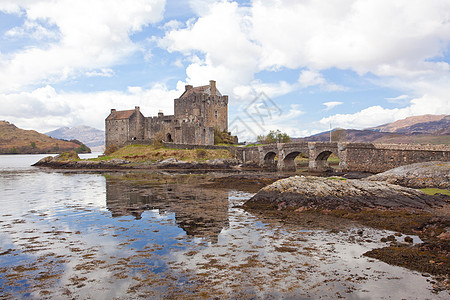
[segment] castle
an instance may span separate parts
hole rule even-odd
[[[194,87],[191,85],[186,85],[185,90],[181,96],[174,100],[174,115],[165,115],[160,111],[156,117],[144,117],[137,105],[134,110],[117,111],[112,108],[110,114],[105,121],[105,129],[106,149],[113,146],[121,147],[134,141],[146,143],[156,139],[179,144],[210,145],[214,145],[214,128],[225,133],[228,128],[228,96],[222,95],[216,87],[216,82],[211,80],[209,85]]]

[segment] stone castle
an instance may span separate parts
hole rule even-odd
[[[178,98],[174,100],[174,115],[165,115],[160,111],[156,117],[144,117],[138,106],[133,110],[117,111],[112,108],[110,114],[105,121],[105,135],[106,149],[112,146],[120,147],[134,142],[139,143],[140,142],[147,143],[157,139],[167,142],[171,142],[179,144],[210,145],[214,145],[214,128],[225,133],[228,129],[228,96],[222,95],[216,87],[216,82],[211,80],[209,85],[195,87],[186,84],[184,93]]]

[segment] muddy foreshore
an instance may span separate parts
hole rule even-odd
[[[413,245],[409,240],[399,241],[394,238],[385,238],[390,246],[369,251],[363,255],[381,260],[387,263],[404,267],[418,271],[430,277],[436,291],[450,288],[450,197],[441,195],[430,199],[434,199],[443,205],[432,205],[425,210],[420,207],[410,207],[413,209],[389,209],[380,206],[366,207],[356,210],[347,205],[337,205],[330,207],[311,206],[307,209],[289,208],[285,200],[281,206],[266,202],[257,203],[250,201],[244,204],[243,208],[255,215],[264,218],[276,219],[288,224],[302,224],[313,227],[327,227],[332,228],[334,224],[349,222],[356,222],[373,228],[391,230],[403,234],[418,235],[424,243]],[[98,170],[112,170],[131,172],[135,172],[152,170],[158,172],[175,172],[204,173],[208,175],[194,181],[194,185],[205,187],[231,189],[237,189],[254,193],[280,179],[295,175],[291,173],[263,173],[254,166],[244,166],[235,161],[219,160],[197,163],[184,162],[173,159],[155,163],[131,163],[127,161],[117,159],[108,161],[41,161],[34,165],[63,170],[93,171]],[[348,173],[339,175],[349,178],[364,178],[371,174]],[[232,172],[222,176],[208,176],[213,171]],[[372,201],[376,200],[373,195],[357,195]],[[152,180],[168,182],[166,177],[162,176],[163,180],[156,177]],[[382,202],[389,202],[389,190]],[[404,198],[414,201],[414,195],[409,195]],[[358,202],[358,197],[350,197],[353,203]],[[315,174],[323,177],[332,174]],[[346,198],[344,193],[337,198]],[[288,200],[295,197],[291,195]],[[392,200],[397,201],[393,195]]]
[[[410,239],[399,241],[393,236],[385,240],[391,244],[386,247],[372,250],[363,255],[376,258],[388,263],[401,266],[427,274],[435,275],[435,290],[450,289],[450,197],[445,195],[431,196],[416,190],[386,183],[362,180],[348,180],[344,178],[325,178],[296,176],[280,180],[262,189],[248,201],[244,204],[244,208],[255,214],[279,218],[287,222],[299,223],[308,222],[312,223],[332,221],[351,220],[374,228],[391,230],[404,234],[418,235],[423,242],[413,246]]]

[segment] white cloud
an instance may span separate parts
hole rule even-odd
[[[252,19],[254,37],[262,46],[262,61],[266,67],[279,66],[294,68],[305,66],[319,70],[334,67],[342,69],[352,69],[360,73],[371,72],[385,76],[397,74],[401,71],[423,71],[433,67],[437,63],[417,64],[429,58],[440,55],[443,48],[450,38],[450,25],[446,12],[450,10],[450,4],[447,0],[434,1],[433,5],[419,1],[396,1],[395,5],[389,0],[353,0],[326,2],[318,1],[301,2],[292,1],[254,1]]]
[[[15,27],[9,30],[4,35],[9,38],[31,38],[37,40],[51,39],[55,40],[60,38],[59,32],[51,29],[46,28],[37,22],[28,20],[26,20],[23,25],[24,26],[19,27]]]
[[[272,99],[283,95],[288,94],[296,90],[296,86],[283,81],[275,83],[265,83],[260,80],[253,80],[250,84],[246,85],[239,85],[235,86],[232,90],[233,98],[231,101],[236,101],[236,103],[242,103],[245,105],[252,101],[256,98],[263,92],[266,96]]]
[[[208,13],[210,9],[211,6],[216,2],[218,2],[215,0],[189,0],[189,5],[192,10],[198,15],[204,15]]]
[[[384,98],[387,100],[391,101],[395,101],[404,100],[410,98],[408,95],[402,94],[404,95],[401,95],[396,97]]]
[[[109,91],[86,93],[72,93],[58,92],[51,86],[39,88],[31,92],[12,93],[0,95],[0,120],[7,120],[24,129],[34,129],[42,132],[46,132],[64,126],[88,125],[100,129],[104,128],[104,120],[109,114],[111,108],[122,110],[132,109],[136,106],[140,106],[141,110],[145,116],[157,115],[159,109],[163,110],[165,114],[173,114],[173,100],[181,95],[182,89],[170,90],[163,84],[156,84],[148,90],[140,87],[129,87],[127,92],[115,91]]]
[[[325,91],[345,91],[344,87],[328,82],[321,72],[332,68],[355,71],[359,76],[370,72],[378,77],[372,82],[381,86],[399,90],[410,95],[386,100],[405,107],[390,109],[377,105],[352,114],[336,115],[321,119],[317,126],[327,127],[331,122],[335,127],[354,128],[365,128],[393,121],[413,115],[429,113],[449,113],[450,105],[448,98],[450,81],[446,79],[450,70],[449,64],[440,59],[450,43],[450,24],[447,13],[450,9],[450,2],[443,0],[433,1],[432,5],[421,1],[400,0],[393,3],[387,0],[346,0],[337,2],[274,0],[254,0],[251,7],[239,7],[236,3],[226,2],[210,5],[207,11],[203,11],[198,19],[190,20],[183,29],[169,30],[159,44],[170,51],[178,51],[189,57],[196,57],[187,68],[188,81],[197,85],[213,77],[227,90],[231,90],[235,99],[251,101],[262,88],[273,97],[289,93],[296,89],[316,86]],[[294,69],[303,68],[296,84],[268,84],[254,80],[254,75],[262,70],[275,71],[283,68]],[[324,104],[328,111],[342,102],[332,101]],[[307,128],[300,135],[305,135],[306,131],[312,133],[315,129]],[[276,125],[288,125],[288,121]],[[294,125],[289,131],[294,132]]]
[[[177,20],[169,20],[171,21],[167,22],[162,26],[159,28],[166,30],[176,30],[182,27],[183,25],[183,23]]]
[[[431,113],[448,113],[449,77],[450,67],[443,57],[450,43],[449,0],[421,1],[355,0],[329,1],[256,0],[245,6],[232,1],[191,0],[189,4],[198,16],[185,22],[173,20],[159,26],[166,32],[163,38],[148,37],[147,42],[152,45],[157,44],[170,52],[178,52],[183,56],[172,63],[179,68],[186,64],[186,79],[177,83],[177,90],[181,90],[185,84],[202,85],[214,78],[221,92],[229,94],[232,101],[249,103],[262,91],[272,99],[303,88],[316,87],[325,91],[344,91],[343,87],[330,82],[323,71],[332,69],[354,71],[360,75],[369,73],[377,85],[394,89],[410,97],[385,99],[398,105],[400,100],[403,108],[387,109],[379,105],[351,114],[330,116],[319,123],[328,126],[330,121],[340,127],[367,127],[416,114]],[[96,127],[103,127],[103,118],[110,108],[127,109],[140,105],[146,114],[155,114],[157,109],[171,110],[173,98],[179,95],[163,86],[146,89],[135,87],[125,92],[116,91],[85,93],[73,93],[54,90],[51,86],[55,82],[80,76],[114,76],[113,67],[137,51],[145,51],[145,58],[150,60],[158,58],[158,51],[145,50],[130,39],[130,35],[163,18],[165,0],[131,0],[126,2],[115,0],[34,0],[0,1],[0,11],[20,16],[24,21],[23,26],[10,28],[6,37],[51,41],[45,45],[27,46],[15,52],[0,53],[0,84],[1,114],[30,125],[34,119],[43,128],[58,120],[62,124],[73,124],[82,120]],[[273,72],[286,69],[300,72],[297,82],[278,80],[269,83],[254,78],[261,71]],[[20,117],[19,111],[25,112],[30,118]],[[294,132],[295,126],[285,124],[286,128]],[[328,101],[327,110],[334,106]],[[146,102],[156,103],[155,108]],[[17,107],[6,106],[18,103]]]
[[[327,111],[332,109],[333,108],[342,104],[343,104],[343,102],[333,101],[329,101],[331,102],[326,102],[322,104],[326,106],[326,109]]]
[[[343,70],[352,70],[360,74],[372,73],[382,78],[398,78],[406,80],[415,80],[419,78],[430,81],[449,73],[450,67],[448,63],[440,60],[450,42],[450,24],[447,13],[450,9],[450,2],[446,0],[435,0],[432,4],[421,1],[398,0],[394,2],[387,0],[350,0],[326,2],[322,1],[255,0],[250,7],[239,6],[236,2],[220,2],[208,5],[208,10],[202,12],[198,18],[187,22],[185,28],[169,30],[158,45],[172,52],[177,51],[187,56],[200,57],[200,61],[192,62],[187,68],[188,83],[199,84],[214,77],[228,90],[243,90],[239,86],[249,86],[254,79],[254,75],[263,70],[273,71],[285,68],[291,69],[306,68],[299,76],[299,87],[317,86],[328,91],[343,91],[344,87],[327,82],[320,71],[332,68]],[[200,4],[204,1],[192,1]]]
[[[312,70],[303,70],[300,74],[298,79],[299,85],[300,83],[301,88],[306,88],[314,86],[319,86],[323,89],[329,91],[343,91],[347,89],[336,84],[327,82],[326,80],[320,72]]]
[[[398,105],[403,106],[404,106],[408,105],[411,99],[412,98],[408,95],[404,94],[401,95],[396,97],[389,97],[384,99],[391,103]]]
[[[326,82],[324,78],[319,72],[315,71],[307,70],[303,70],[300,74],[298,81],[300,84],[302,88],[306,88],[312,86],[325,84]]]
[[[110,77],[114,76],[115,72],[112,69],[108,68],[103,68],[99,70],[95,70],[87,72],[84,74],[88,77]]]
[[[267,134],[272,130],[280,130],[292,137],[297,137],[307,135],[311,131],[303,129],[298,126],[299,116],[305,113],[296,105],[294,104],[283,109],[279,108],[271,107],[270,104],[258,102],[251,105],[255,106],[247,110],[242,110],[234,115],[234,117],[230,120],[229,129],[233,135],[238,135],[240,141],[255,141],[257,136],[263,134]],[[265,106],[269,104],[269,108]]]
[[[383,124],[406,118],[406,117],[427,114],[450,114],[450,99],[442,97],[441,95],[435,94],[425,94],[424,96],[411,100],[409,106],[402,108],[389,109],[378,106],[372,106],[352,114],[338,114],[321,119],[319,123],[323,125],[332,124],[334,128],[339,127],[349,129],[360,129],[377,126]]]
[[[32,30],[46,31],[46,35],[58,34],[60,39],[41,48],[31,47],[0,57],[0,91],[13,91],[27,85],[60,81],[94,69],[106,68],[115,64],[138,49],[139,47],[130,40],[129,35],[134,32],[140,31],[142,27],[161,20],[165,4],[165,0],[140,0],[128,1],[126,5],[121,0],[80,0],[76,1],[64,0],[57,1],[45,0],[30,1],[20,0],[13,5],[4,3],[0,4],[0,10],[7,13],[13,13],[23,14],[25,21],[24,28],[16,28],[9,34],[16,35]],[[39,21],[43,21],[55,27],[58,32],[49,32],[50,28],[42,28],[32,25]]]
[[[248,39],[248,12],[239,7],[237,3],[231,2],[221,2],[211,5],[208,13],[195,21],[188,21],[185,28],[168,31],[163,39],[159,43],[161,47],[165,48],[170,52],[179,51],[188,57],[192,57],[196,59],[186,68],[187,82],[194,85],[199,85],[211,79],[215,79],[226,91],[231,91],[234,87],[242,84],[247,85],[253,80],[253,76],[258,70],[258,64],[255,60],[259,52],[259,46]],[[199,60],[199,52],[203,58]]]

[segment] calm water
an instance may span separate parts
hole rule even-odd
[[[19,156],[0,156],[0,298],[57,298],[101,299],[170,298],[301,298],[402,299],[448,299],[449,292],[432,293],[430,279],[418,273],[363,257],[362,253],[386,244],[377,241],[393,232],[345,225],[339,230],[315,229],[283,224],[278,220],[261,219],[238,208],[251,194],[233,190],[202,188],[198,185],[196,175],[153,173],[141,173],[122,176],[118,174],[70,173],[36,168],[28,166],[44,156],[23,155]],[[355,234],[362,229],[364,234]]]

